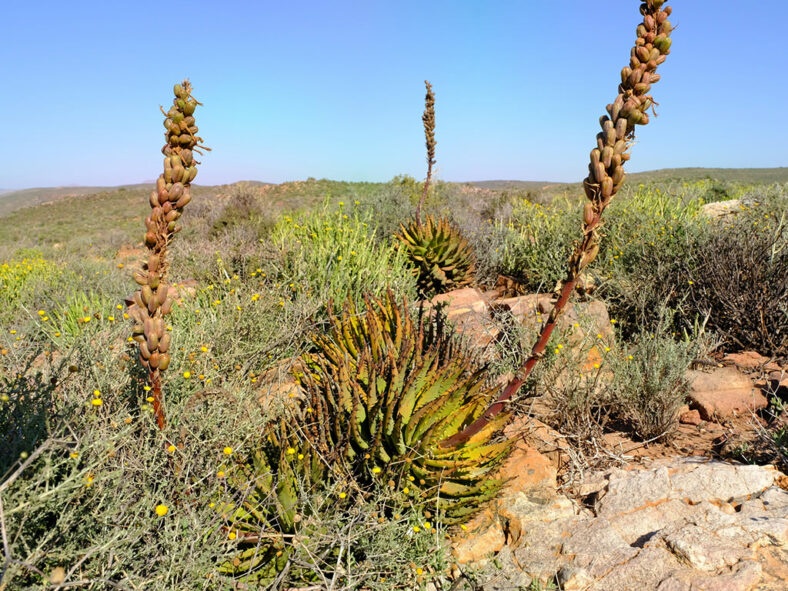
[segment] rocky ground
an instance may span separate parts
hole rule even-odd
[[[643,445],[623,433],[606,433],[604,441],[613,467],[573,476],[571,486],[566,486],[566,446],[561,444],[562,436],[533,417],[524,417],[508,427],[508,435],[519,440],[501,475],[511,479],[504,494],[453,541],[459,563],[481,568],[484,591],[527,589],[533,579],[556,582],[563,590],[612,591],[650,590],[667,591],[716,591],[785,590],[788,584],[788,478],[773,466],[747,465],[729,460],[757,440],[758,412],[768,406],[767,394],[788,393],[788,371],[754,352],[724,356],[688,373],[691,386],[689,404],[681,411],[678,431],[668,442]],[[488,355],[494,342],[502,336],[498,315],[503,311],[536,328],[551,306],[548,295],[501,298],[499,294],[465,289],[436,298],[447,305],[447,313],[467,338]],[[590,332],[612,339],[609,317],[601,302],[575,303],[562,320],[564,327],[585,323],[570,346],[580,346]],[[580,363],[590,368],[600,354],[596,345],[584,350]]]

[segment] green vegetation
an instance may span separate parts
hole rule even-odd
[[[1,583],[9,588],[43,589],[79,585],[88,588],[234,589],[318,586],[331,589],[422,588],[454,571],[446,537],[470,519],[504,484],[494,473],[512,446],[502,428],[524,405],[507,403],[523,385],[547,405],[547,414],[580,452],[614,423],[643,441],[668,435],[686,394],[685,370],[707,345],[699,325],[713,329],[724,348],[749,348],[783,357],[788,347],[788,239],[785,216],[788,186],[759,187],[726,179],[643,184],[620,192],[636,125],[649,123],[650,87],[670,50],[670,10],[662,0],[646,0],[636,45],[592,151],[582,206],[568,193],[560,197],[430,182],[434,155],[434,97],[428,84],[424,119],[429,173],[423,185],[405,176],[384,184],[315,181],[191,190],[200,145],[189,84],[175,85],[173,107],[165,113],[164,171],[152,192],[119,190],[17,211],[0,232],[2,311],[0,320],[0,511],[5,559]],[[520,290],[557,292],[560,296],[545,320],[537,318],[538,341],[532,348],[522,340],[528,329],[507,327],[497,345],[507,350],[490,364],[481,363],[472,343],[460,340],[441,307],[416,303],[415,298],[470,284],[487,287],[505,274]],[[574,293],[604,300],[613,315],[613,339],[578,323],[555,330],[562,310]],[[720,221],[705,218],[706,201],[741,198],[741,208]],[[782,425],[766,437],[778,454],[785,454],[785,429]],[[183,219],[189,228],[173,242]],[[140,288],[129,298],[132,277]],[[514,368],[514,378],[495,374]]]

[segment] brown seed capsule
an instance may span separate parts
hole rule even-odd
[[[625,139],[628,126],[628,118],[620,118],[616,124],[616,129],[617,139]]]
[[[605,200],[609,200],[613,194],[613,179],[608,176],[602,182],[602,186],[601,193],[602,191],[602,196]]]
[[[143,285],[140,291],[143,303],[146,305],[150,302],[153,296],[152,288],[148,285]]]
[[[149,256],[147,263],[147,267],[150,272],[156,272],[159,266],[160,260],[159,256],[154,254],[154,255]]]
[[[152,352],[149,361],[150,366],[154,369],[158,369],[160,365],[160,354],[157,352]]]
[[[162,284],[157,291],[155,296],[157,308],[163,306],[167,299],[169,290],[167,285]]]
[[[590,154],[591,166],[595,169],[597,165],[601,162],[601,151],[598,149],[593,149]]]
[[[159,342],[159,338],[157,334],[153,333],[153,334],[146,335],[146,342],[148,349],[152,352],[158,349]]]
[[[134,335],[139,335],[144,334],[144,325],[142,324],[136,324],[133,326],[132,333]]]
[[[133,274],[133,278],[135,282],[142,286],[147,285],[148,281],[148,274],[140,270],[136,270]]]
[[[186,148],[181,151],[181,158],[185,166],[191,166],[193,159],[193,154],[190,149]]]
[[[168,297],[162,305],[160,310],[162,315],[168,315],[171,311],[173,303],[173,299]]]
[[[158,349],[160,353],[166,353],[169,349],[171,341],[171,337],[170,333],[166,332],[159,339]]]
[[[583,219],[585,226],[589,225],[593,221],[595,214],[593,205],[591,202],[587,202],[584,207],[584,212]]]
[[[162,207],[162,218],[173,209],[173,204],[169,201],[165,201]]]
[[[147,360],[150,358],[151,352],[148,347],[147,343],[144,339],[139,345],[140,349],[140,353],[143,359]]]
[[[161,372],[165,370],[169,367],[170,361],[170,356],[164,352],[159,355],[158,368]]]
[[[605,169],[603,164],[600,162],[595,165],[594,170],[594,174],[596,182],[601,184],[603,180],[607,177]]]
[[[144,237],[144,241],[147,246],[152,247],[156,244],[156,238],[155,234],[151,232],[147,232]]]
[[[183,175],[184,168],[179,164],[172,168],[172,178],[175,179],[171,182],[176,183],[180,181]]]
[[[191,196],[189,192],[186,192],[180,199],[176,204],[176,207],[180,209],[181,208],[185,207],[191,200]]]
[[[632,72],[632,68],[626,67],[622,69],[621,74],[621,80],[622,84],[626,83],[628,79]]]
[[[168,222],[176,221],[180,216],[180,212],[175,209],[174,209],[168,213],[165,217],[165,221]],[[177,208],[177,203],[176,206]]]
[[[189,99],[191,100],[186,101],[183,111],[186,115],[191,115],[195,112],[197,104],[197,102],[193,99]]]
[[[158,195],[157,191],[152,191],[150,194],[149,201],[151,208],[159,206]]]
[[[614,151],[612,145],[607,145],[602,152],[602,161],[605,167],[605,168],[609,168],[611,164],[612,158]],[[614,130],[611,131],[615,134]]]
[[[184,190],[184,185],[180,182],[174,183],[170,192],[170,201],[177,202],[183,194]]]

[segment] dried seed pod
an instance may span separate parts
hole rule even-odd
[[[169,347],[171,342],[171,338],[170,333],[165,332],[160,338],[158,345],[158,349],[160,353],[166,353],[169,349]]]
[[[176,208],[180,209],[186,206],[191,200],[191,196],[189,192],[186,192],[178,201],[175,206],[176,206]]]
[[[595,214],[593,205],[591,202],[587,202],[584,207],[584,211],[583,220],[585,225],[587,226],[591,223],[593,219]]]
[[[136,270],[133,274],[133,278],[135,282],[141,286],[148,285],[148,274],[140,270]]]
[[[146,342],[148,349],[152,352],[158,349],[159,343],[159,338],[157,334],[154,333],[146,335]]]
[[[161,372],[165,370],[169,367],[170,361],[170,354],[162,353],[159,355],[158,368]]]

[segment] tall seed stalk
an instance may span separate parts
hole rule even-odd
[[[649,121],[647,110],[656,104],[649,92],[651,85],[659,81],[660,77],[656,70],[670,52],[672,26],[668,18],[672,11],[671,6],[662,7],[666,0],[647,0],[639,6],[644,21],[636,27],[637,39],[631,51],[630,65],[622,69],[618,95],[613,103],[607,105],[607,115],[600,118],[601,131],[597,136],[597,145],[590,153],[589,174],[583,183],[588,202],[584,206],[582,236],[569,258],[565,278],[562,283],[559,296],[528,358],[491,406],[464,430],[441,443],[445,447],[466,441],[482,429],[503,410],[507,402],[522,386],[536,364],[543,356],[547,344],[583,270],[595,259],[599,250],[602,214],[623,183],[625,176],[623,165],[630,157],[629,150],[634,140],[635,125],[646,125]]]
[[[432,168],[435,163],[435,148],[436,144],[435,137],[435,108],[434,110],[435,99],[431,84],[425,80],[426,91],[425,102],[425,109],[422,118],[425,135],[427,154],[427,173],[421,197],[416,210],[416,220],[420,227],[422,224],[422,217],[421,213],[428,191],[431,180],[432,172]]]
[[[167,249],[174,236],[182,228],[177,223],[186,205],[191,201],[190,186],[197,173],[197,162],[194,158],[194,152],[202,153],[202,139],[196,135],[198,131],[193,115],[199,102],[191,95],[192,87],[188,80],[174,86],[173,106],[166,112],[160,107],[166,118],[164,122],[166,143],[162,149],[164,156],[164,172],[158,177],[155,190],[151,192],[149,200],[152,211],[145,221],[146,230],[144,242],[149,252],[141,270],[135,271],[134,279],[140,286],[128,303],[128,315],[134,320],[133,337],[138,343],[141,363],[148,371],[148,380],[152,393],[155,419],[160,429],[165,428],[165,416],[162,393],[162,373],[170,364],[171,337],[165,326],[164,317],[171,312],[174,298],[165,279],[168,268]]]

